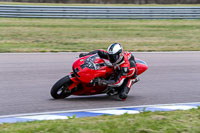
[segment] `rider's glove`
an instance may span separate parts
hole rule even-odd
[[[87,55],[86,53],[80,53],[79,56],[79,58],[83,57]]]

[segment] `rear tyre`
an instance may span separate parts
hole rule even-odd
[[[51,93],[50,91],[52,97],[55,99],[64,99],[64,98],[69,96],[73,93],[69,90],[68,89],[69,85],[73,84],[72,83],[72,82],[69,77],[70,76],[66,76],[60,79],[60,80],[55,83],[51,89]]]

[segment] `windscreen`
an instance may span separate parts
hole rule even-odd
[[[96,54],[94,55],[89,57],[85,60],[83,65],[81,65],[81,68],[84,69],[86,67],[92,69],[96,69],[94,70],[98,69],[95,63],[93,62],[97,59],[95,58],[99,58],[100,57]]]

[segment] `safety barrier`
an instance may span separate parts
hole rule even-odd
[[[200,7],[110,7],[104,6],[106,7],[84,6],[39,6],[17,5],[0,5],[0,17],[9,17],[20,18],[18,17],[27,18],[59,18],[80,19],[200,19]]]

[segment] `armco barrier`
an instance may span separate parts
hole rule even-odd
[[[200,19],[200,7],[103,7],[81,6],[38,6],[16,5],[0,5],[0,17],[11,17],[20,18],[18,17],[27,18],[61,18],[80,19],[80,18],[87,19]]]

